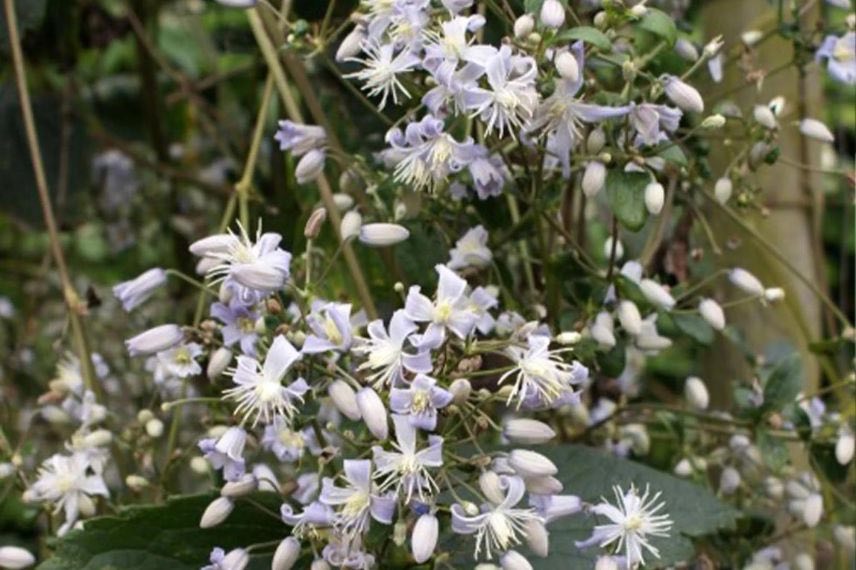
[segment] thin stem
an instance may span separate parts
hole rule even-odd
[[[94,392],[99,400],[103,399],[102,387],[97,383],[85,333],[82,315],[86,308],[74,289],[60,242],[58,230],[52,207],[30,99],[26,83],[26,73],[21,46],[14,0],[4,0],[4,5],[16,85],[19,97],[29,152],[33,168],[38,196],[48,233],[51,251],[59,274],[65,302],[86,388]]]
[[[250,148],[241,179],[236,183],[235,188],[238,195],[239,207],[239,218],[244,228],[249,228],[249,195],[252,184],[252,179],[256,164],[269,108],[274,84],[273,74],[269,73],[265,82],[260,109],[257,116]]]

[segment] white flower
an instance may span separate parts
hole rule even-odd
[[[176,345],[182,341],[183,337],[183,333],[178,325],[172,324],[165,324],[153,328],[143,332],[132,338],[125,341],[126,346],[130,355],[134,356],[154,354],[168,349]]]
[[[302,395],[310,388],[303,379],[299,378],[286,388],[281,382],[284,376],[296,361],[300,359],[300,353],[280,334],[274,340],[267,354],[263,366],[254,358],[242,355],[238,357],[238,366],[230,372],[236,386],[223,391],[224,398],[238,402],[238,406],[235,411],[247,421],[250,416],[254,415],[253,426],[261,420],[269,424],[275,417],[282,417],[288,422],[297,410],[294,401],[303,401]]]
[[[27,492],[28,498],[35,501],[53,503],[55,513],[65,511],[65,522],[60,528],[58,534],[62,535],[74,525],[80,515],[89,516],[95,514],[95,504],[91,497],[97,495],[108,497],[109,492],[97,466],[93,464],[88,454],[79,452],[68,455],[56,454],[46,460],[39,469],[38,479]]]
[[[382,481],[380,485],[381,492],[394,488],[396,496],[401,496],[406,504],[416,495],[424,502],[427,495],[436,493],[439,489],[427,469],[443,466],[442,453],[443,438],[433,435],[427,435],[428,446],[417,451],[417,431],[406,416],[392,415],[397,443],[393,444],[395,451],[387,451],[378,445],[372,448],[373,456],[376,467],[374,478]]]
[[[527,349],[513,345],[508,347],[504,353],[514,362],[514,367],[501,376],[498,383],[501,384],[513,377],[514,383],[507,402],[509,404],[516,399],[518,409],[525,403],[536,403],[548,406],[560,398],[574,394],[571,384],[576,381],[574,373],[578,367],[560,360],[559,355],[567,349],[549,350],[550,338],[546,336],[529,334]]]
[[[533,508],[517,508],[525,492],[524,480],[515,476],[502,476],[500,478],[502,490],[506,493],[501,502],[492,501],[483,505],[480,514],[470,514],[461,504],[455,504],[451,507],[452,517],[452,531],[458,534],[476,534],[474,558],[478,559],[483,551],[489,561],[496,554],[502,553],[521,543],[526,534],[526,524],[532,520],[542,520]]]
[[[523,14],[515,20],[513,30],[515,38],[520,39],[525,39],[534,30],[535,24],[534,18],[529,14]]]
[[[824,142],[834,143],[834,136],[828,127],[822,122],[815,119],[807,118],[800,121],[800,132],[806,136]]]
[[[412,545],[412,552],[414,559],[417,564],[421,564],[430,559],[434,552],[437,543],[439,531],[439,523],[437,517],[432,514],[427,513],[421,515],[414,526],[411,539]]]
[[[4,546],[0,548],[0,567],[6,568],[12,570],[16,570],[25,568],[35,564],[35,557],[28,551],[22,548],[14,546]]]
[[[721,204],[727,203],[731,196],[733,191],[733,185],[729,177],[721,177],[716,182],[714,186],[714,195],[717,201]]]
[[[143,273],[134,279],[119,284],[113,287],[113,293],[122,304],[124,309],[129,312],[144,302],[160,287],[166,282],[166,273],[163,269],[157,268],[153,268]]]
[[[724,329],[726,323],[723,310],[717,302],[706,297],[699,302],[698,310],[703,319],[715,330],[720,331]]]
[[[397,224],[389,223],[373,223],[360,226],[359,239],[364,244],[375,247],[385,247],[399,243],[407,239],[410,234],[406,228]]]
[[[525,478],[535,478],[552,476],[558,474],[558,469],[554,463],[547,457],[534,451],[523,449],[515,449],[508,455],[508,464],[513,468],[516,473]]]
[[[700,410],[706,410],[709,404],[709,394],[705,384],[699,377],[691,376],[686,379],[684,390],[685,397],[688,403],[694,408]]]
[[[354,78],[364,82],[363,88],[371,96],[381,95],[380,109],[384,108],[390,95],[395,104],[398,104],[400,94],[409,99],[409,93],[399,79],[397,75],[413,70],[420,62],[420,58],[407,48],[402,49],[396,54],[394,44],[380,44],[372,40],[368,40],[361,46],[367,57],[363,58],[349,58],[348,61],[353,61],[364,65],[362,70],[343,76],[347,78]]]
[[[301,552],[300,542],[295,537],[289,536],[280,542],[274,554],[271,566],[272,570],[290,570],[296,564]]]
[[[543,444],[555,438],[556,432],[549,425],[537,420],[521,418],[516,418],[508,421],[504,424],[503,431],[503,435],[510,440],[515,442],[527,444]]]
[[[483,226],[479,225],[468,230],[456,243],[456,247],[450,250],[450,260],[447,264],[447,268],[456,270],[469,267],[483,268],[490,264],[492,257],[492,252],[487,246],[488,234]]]
[[[559,28],[565,23],[565,10],[561,3],[557,0],[545,0],[541,7],[539,18],[543,25],[550,28]]]
[[[368,360],[359,366],[359,370],[369,369],[373,371],[369,378],[376,389],[398,381],[402,378],[405,371],[420,373],[429,373],[432,368],[430,353],[421,349],[414,353],[405,351],[405,344],[418,327],[407,316],[403,310],[397,310],[390,319],[388,332],[381,319],[370,322],[367,328],[370,339],[360,338],[353,352],[368,355]]]
[[[668,537],[673,522],[668,514],[656,514],[665,507],[665,502],[656,503],[660,496],[659,492],[649,499],[649,491],[647,487],[644,494],[640,495],[633,485],[625,494],[617,484],[614,488],[617,506],[612,505],[604,499],[592,508],[593,513],[607,517],[611,523],[596,526],[593,535],[587,540],[576,545],[581,548],[594,544],[604,547],[616,543],[616,551],[624,551],[628,567],[634,567],[639,564],[644,564],[644,550],[659,558],[659,550],[650,543],[650,537]]]
[[[189,343],[180,345],[157,354],[160,363],[163,368],[173,376],[179,378],[185,378],[196,375],[201,373],[202,369],[196,360],[202,353],[202,347],[195,343]]]
[[[443,265],[436,265],[435,269],[440,276],[433,302],[421,293],[421,287],[415,285],[411,287],[406,298],[404,311],[408,318],[416,322],[428,322],[429,325],[422,338],[420,344],[425,347],[434,348],[438,347],[445,341],[447,328],[462,340],[468,336],[476,324],[476,316],[469,308],[469,299],[466,294],[467,282]]]

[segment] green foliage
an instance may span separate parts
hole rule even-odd
[[[661,11],[650,7],[645,15],[644,15],[639,24],[641,28],[658,36],[667,42],[670,46],[675,44],[677,37],[677,29],[675,23],[668,15]]]
[[[638,172],[627,172],[620,170],[613,169],[608,172],[605,184],[608,202],[613,212],[623,226],[634,232],[639,231],[645,224],[647,217],[647,212],[644,201],[644,194],[645,188],[650,181],[649,175]]]
[[[226,522],[214,528],[200,529],[198,525],[202,514],[214,496],[206,494],[173,498],[164,504],[156,506],[135,506],[124,509],[117,515],[97,518],[86,522],[83,530],[75,530],[55,542],[53,556],[39,566],[37,570],[196,570],[207,562],[211,551],[216,545],[226,550],[250,544],[280,540],[287,535],[286,527],[250,503],[240,500]],[[269,493],[254,495],[254,500],[275,512],[279,507],[279,496]],[[259,570],[270,567],[270,555],[253,555],[249,568]]]
[[[780,411],[786,406],[794,401],[802,388],[803,380],[803,372],[800,357],[796,352],[780,360],[768,377],[764,387],[764,399],[763,410],[768,412],[775,411]]]
[[[612,43],[606,35],[598,29],[588,26],[580,26],[559,33],[555,36],[554,41],[556,43],[564,41],[570,41],[581,40],[594,46],[603,51],[608,51],[612,48]]]

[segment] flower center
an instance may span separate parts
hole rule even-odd
[[[176,350],[174,357],[174,362],[179,365],[187,365],[191,363],[193,359],[191,354],[189,350],[185,347],[181,347]]]
[[[639,530],[643,526],[643,521],[641,517],[635,514],[628,517],[627,518],[624,523],[624,528],[628,531],[634,532]]]
[[[837,61],[842,62],[853,60],[856,56],[856,50],[853,50],[849,42],[842,38],[836,43],[833,53],[833,56]]]
[[[370,505],[370,496],[368,493],[361,491],[356,491],[346,501],[341,512],[346,517],[351,518],[356,517],[363,513]]]
[[[264,380],[256,384],[255,391],[256,395],[259,401],[263,403],[268,403],[276,400],[280,397],[281,385],[279,382],[275,382]]]
[[[324,331],[328,339],[332,344],[338,345],[343,342],[343,336],[338,327],[336,323],[328,315],[324,322]]]
[[[443,323],[447,322],[450,318],[453,312],[453,307],[451,303],[447,300],[441,300],[437,305],[434,310],[434,321],[439,323]]]
[[[431,402],[430,397],[428,392],[424,390],[416,390],[412,396],[411,411],[417,414],[422,412],[429,408],[430,408]]]
[[[399,466],[399,471],[405,476],[413,475],[418,473],[420,469],[420,465],[419,462],[414,454],[403,454],[403,456]]]
[[[278,437],[281,443],[287,447],[302,449],[305,447],[305,440],[302,434],[288,429],[284,429],[278,432]]]
[[[239,317],[236,322],[237,326],[243,334],[248,334],[255,331],[255,323],[252,319],[245,317]]]
[[[501,550],[506,550],[514,538],[514,530],[508,517],[500,511],[493,511],[489,516],[487,522],[490,530]]]

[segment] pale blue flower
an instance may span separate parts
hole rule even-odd
[[[417,434],[416,429],[405,416],[393,415],[397,443],[393,444],[394,450],[388,451],[377,445],[372,448],[374,462],[376,466],[374,478],[380,481],[380,491],[394,490],[396,496],[402,498],[406,504],[415,496],[424,502],[427,496],[435,494],[440,490],[429,472],[429,468],[440,468],[443,463],[442,451],[443,437],[432,435],[427,436],[427,446],[417,450]]]
[[[434,267],[440,277],[433,301],[421,293],[421,287],[417,285],[411,286],[405,301],[405,314],[416,323],[424,322],[428,323],[428,327],[419,343],[422,346],[434,349],[445,341],[447,329],[463,340],[469,335],[475,325],[476,317],[468,308],[468,299],[466,295],[467,282],[445,266],[439,264]]]
[[[343,478],[346,484],[344,487],[337,487],[333,478],[324,478],[320,498],[322,503],[337,509],[334,524],[339,531],[352,539],[367,532],[372,519],[387,525],[391,525],[396,503],[395,494],[380,494],[372,481],[372,465],[370,460],[345,460]]]
[[[429,352],[423,348],[416,348],[412,342],[412,336],[418,328],[416,324],[408,318],[403,310],[397,310],[390,319],[388,331],[380,319],[370,322],[367,328],[368,338],[360,338],[353,351],[359,354],[367,355],[367,361],[361,364],[358,369],[371,371],[369,379],[377,389],[381,389],[384,385],[400,383],[406,371],[417,373],[429,373],[433,367]]]
[[[828,72],[837,81],[850,85],[856,84],[856,32],[850,31],[839,37],[831,35],[826,37],[816,53],[816,60],[826,59]]]
[[[433,431],[437,428],[438,410],[449,405],[453,398],[450,392],[438,386],[436,379],[423,374],[418,374],[407,388],[393,388],[390,392],[390,409],[399,414],[406,416],[411,425],[422,430]]]
[[[312,331],[306,338],[301,350],[305,354],[312,354],[330,351],[347,352],[352,344],[352,327],[350,321],[351,305],[344,303],[319,303],[315,302],[311,313],[306,318],[307,323]]]
[[[233,304],[213,303],[210,312],[211,316],[221,321],[224,325],[221,329],[224,346],[231,347],[238,342],[242,352],[248,356],[255,356],[256,352],[255,344],[258,338],[258,334],[256,330],[256,321],[259,315],[252,310],[239,304]]]

